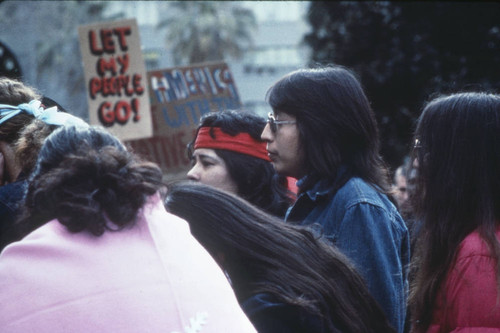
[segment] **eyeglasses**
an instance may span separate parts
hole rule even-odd
[[[287,124],[296,124],[296,121],[277,121],[274,117],[274,116],[271,112],[269,113],[268,114],[268,118],[267,122],[269,123],[272,133],[276,133],[277,131],[277,127],[278,125]]]

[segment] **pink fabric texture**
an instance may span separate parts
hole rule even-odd
[[[455,264],[448,274],[445,287],[438,295],[436,308],[434,312],[432,325],[428,329],[429,333],[445,332],[484,333],[500,332],[500,302],[497,293],[495,263],[486,244],[480,237],[477,232],[473,232],[463,240],[459,248],[459,253]],[[500,229],[498,229],[497,236],[500,240]]]
[[[256,332],[241,309],[228,282],[220,268],[202,246],[191,236],[188,225],[185,221],[166,212],[159,196],[155,194],[141,211],[137,223],[132,227],[116,232],[106,232],[98,238],[85,232],[71,234],[56,219],[37,229],[22,240],[5,248],[0,257],[0,331],[4,333],[13,332],[162,332],[170,333],[207,332]]]

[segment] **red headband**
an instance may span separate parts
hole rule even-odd
[[[265,142],[256,140],[247,133],[240,133],[234,136],[232,136],[224,132],[219,127],[203,127],[199,129],[194,145],[194,149],[202,148],[217,149],[222,149],[236,152],[256,157],[268,161],[270,161],[267,151]],[[211,129],[215,135],[215,140],[210,134]]]

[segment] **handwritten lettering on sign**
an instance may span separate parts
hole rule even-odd
[[[145,92],[147,91],[146,72],[142,58],[137,25],[134,19],[121,21],[80,27],[79,32],[86,77],[89,105],[89,116],[91,124],[97,124],[107,127],[122,139],[132,139],[152,136],[152,127],[149,98]]]
[[[154,137],[152,139],[132,141],[130,143],[134,149],[160,165],[165,174],[177,174],[188,171],[191,162],[187,159],[186,148],[187,144],[193,140],[200,119],[205,113],[229,109],[238,109],[241,105],[237,89],[231,73],[226,63],[211,63],[180,67],[148,72],[149,93],[152,106],[153,126]]]

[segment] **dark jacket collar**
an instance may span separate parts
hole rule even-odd
[[[315,183],[312,187],[301,194],[302,195],[307,195],[312,201],[316,201],[318,198],[326,196],[333,194],[341,187],[345,184],[349,177],[346,177],[348,173],[348,169],[345,165],[341,165],[337,170],[336,174],[334,179],[321,179]],[[300,189],[306,182],[311,175],[306,175],[297,181],[297,185]]]

